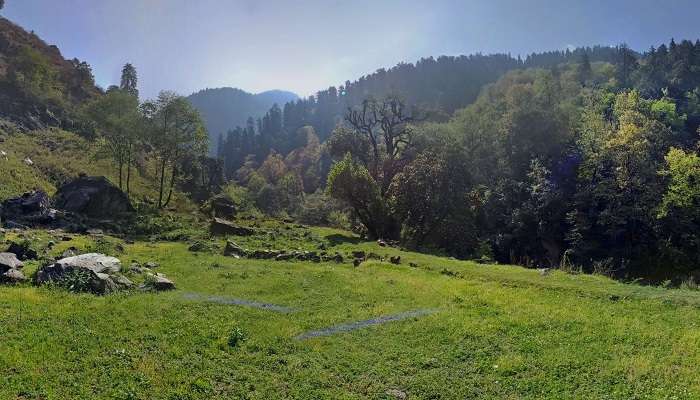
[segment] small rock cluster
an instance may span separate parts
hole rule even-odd
[[[248,250],[231,241],[228,241],[224,250],[224,256],[239,258],[262,259],[281,261],[290,261],[294,260],[298,261],[325,262],[332,261],[341,264],[344,260],[343,256],[339,253],[330,254],[325,251],[318,252],[314,251],[305,251],[297,250],[293,251],[279,250]]]
[[[0,253],[0,282],[5,283],[19,283],[24,282],[26,278],[21,270],[24,266],[22,262],[17,258],[15,254],[7,252]]]
[[[227,220],[215,217],[211,222],[210,227],[210,231],[212,235],[224,235],[247,236],[251,236],[255,234],[255,230],[247,227],[239,226],[234,223]]]

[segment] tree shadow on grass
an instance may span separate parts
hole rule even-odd
[[[333,246],[344,244],[358,244],[366,241],[358,237],[339,234],[333,234],[325,236],[325,240],[326,240]]]

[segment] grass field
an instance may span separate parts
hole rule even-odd
[[[129,245],[113,238],[96,243],[94,237],[77,236],[70,242],[59,242],[47,255],[56,256],[69,246],[114,253],[127,266],[134,260],[159,262],[158,270],[174,280],[179,290],[160,293],[137,292],[100,297],[32,286],[0,287],[0,399],[353,399],[374,398],[457,399],[468,398],[505,399],[700,399],[700,292],[616,283],[604,277],[569,274],[557,271],[547,275],[517,267],[481,265],[385,248],[332,229],[293,227],[297,235],[239,240],[248,247],[299,248],[322,241],[332,251],[347,253],[359,249],[383,255],[402,255],[402,265],[369,260],[354,268],[348,259],[344,264],[266,261],[228,258],[214,253],[190,253],[185,242],[138,242]],[[296,339],[305,332],[414,310],[431,310],[435,313],[317,338]],[[242,299],[290,307],[291,313],[207,301],[209,296]],[[49,242],[48,233],[31,232],[37,245]],[[40,262],[32,262],[25,269],[29,274]],[[245,339],[230,346],[230,337]]]

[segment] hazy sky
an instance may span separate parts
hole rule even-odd
[[[672,38],[700,38],[700,0],[384,0],[264,0],[7,0],[2,14],[29,30],[33,30],[49,43],[58,45],[65,57],[85,60],[91,64],[98,83],[103,86],[118,83],[121,66],[126,62],[132,62],[138,70],[142,95],[150,98],[162,89],[170,89],[186,95],[201,88],[231,86],[254,92],[272,89],[287,89],[304,96],[384,67],[430,55],[509,52],[514,55],[581,45],[628,43],[634,49],[643,50]]]

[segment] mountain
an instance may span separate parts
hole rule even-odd
[[[254,94],[236,88],[224,87],[225,88],[204,89],[187,97],[193,106],[199,110],[205,121],[210,137],[210,150],[215,149],[219,135],[233,129],[237,126],[245,126],[249,117],[256,118],[262,117],[274,103],[281,105],[299,98],[296,94],[287,91],[277,90],[272,90]]]
[[[40,129],[49,126],[56,126],[68,129],[74,129],[77,121],[75,110],[78,105],[100,94],[100,90],[95,86],[90,65],[76,59],[68,60],[63,57],[58,47],[46,43],[32,32],[28,32],[21,27],[0,16],[0,118],[10,122],[22,130]]]

